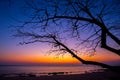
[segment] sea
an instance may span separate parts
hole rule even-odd
[[[6,75],[21,74],[34,74],[38,76],[45,75],[47,75],[51,73],[51,74],[54,73],[63,73],[64,75],[71,74],[82,74],[94,72],[101,71],[104,69],[102,68],[97,66],[87,65],[81,65],[79,66],[0,66],[0,75],[6,74]]]

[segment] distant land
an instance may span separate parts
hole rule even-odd
[[[62,63],[31,63],[17,62],[0,62],[0,66],[80,66],[84,64],[78,63],[64,63],[66,64]],[[102,63],[106,63],[114,66],[120,66],[120,60],[116,60],[112,61],[107,61]]]

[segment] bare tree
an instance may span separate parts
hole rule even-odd
[[[30,14],[27,15],[29,15],[29,19],[22,24],[21,26],[17,27],[17,33],[13,36],[20,37],[25,37],[26,41],[21,42],[20,44],[26,44],[38,42],[44,42],[50,44],[55,49],[52,51],[56,51],[63,52],[59,54],[62,54],[69,53],[74,57],[84,64],[89,64],[96,65],[108,68],[113,68],[109,65],[98,62],[90,61],[86,61],[76,54],[78,50],[72,49],[70,49],[72,48],[67,46],[72,43],[65,44],[68,42],[73,39],[75,44],[80,50],[85,49],[86,49],[87,53],[91,54],[90,52],[94,53],[99,46],[111,52],[120,56],[120,39],[119,41],[120,35],[120,30],[119,21],[120,17],[119,15],[120,11],[120,7],[119,2],[116,7],[116,3],[111,0],[106,0],[108,1],[102,0],[60,0],[62,1],[54,0],[47,0],[45,1],[38,2],[32,1],[26,2],[25,9],[27,9]],[[113,45],[109,43],[114,42]]]

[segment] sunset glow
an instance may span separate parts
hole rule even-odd
[[[29,53],[29,55],[25,53],[18,54],[14,53],[12,56],[10,53],[7,55],[2,55],[0,58],[0,62],[5,63],[20,63],[27,64],[25,63],[31,64],[29,63],[36,64],[81,64],[81,62],[79,62],[75,57],[74,59],[71,55],[67,54],[62,56],[55,56],[55,53],[53,54],[48,55],[46,52],[46,54],[36,53]],[[104,55],[99,55],[102,53],[99,53],[93,56],[81,55],[79,53],[79,56],[85,60],[88,60],[101,62],[116,61],[114,60],[118,61],[120,60],[119,56],[115,55],[111,55],[106,53],[106,55],[104,52]]]
[[[7,4],[10,4],[6,1],[8,0],[2,0],[0,3],[0,9],[3,10],[0,14],[0,41],[0,65],[17,64],[18,63],[26,64],[24,63],[33,64],[68,64],[82,64],[77,59],[72,57],[69,53],[65,53],[65,55],[56,56],[57,52],[56,54],[55,52],[51,54],[48,52],[47,51],[51,50],[51,45],[42,43],[29,44],[23,45],[19,45],[18,46],[19,42],[25,41],[25,39],[24,37],[20,38],[17,38],[12,36],[15,32],[15,30],[11,30],[11,26],[10,25],[19,25],[21,22],[26,20],[26,17],[30,14],[23,14],[21,13],[25,13],[21,7],[23,7],[23,0],[19,0],[18,2],[15,1],[11,7]],[[104,49],[98,49],[94,56],[89,56],[85,54],[78,53],[77,55],[85,60],[95,61],[102,62],[109,62],[116,61],[119,65],[120,60],[119,56],[114,54],[113,53],[108,51]],[[76,47],[76,45],[75,41],[71,39],[68,35],[62,35],[63,34],[59,35],[62,36],[69,37],[66,42],[64,41],[62,42],[64,42],[68,45],[70,49],[75,48],[73,45],[73,43]],[[52,25],[48,31],[54,31],[54,27],[52,23],[49,25]],[[87,33],[81,36],[84,38],[86,38],[89,34],[90,33]],[[61,24],[65,26],[66,29],[66,24],[68,29],[69,27],[69,25],[66,23]],[[28,31],[30,31],[32,32],[30,27],[32,26],[30,25],[31,26],[27,26]],[[58,27],[55,29],[59,31],[63,29],[61,28],[59,29]],[[36,34],[39,29],[37,31],[36,28],[35,26]],[[28,41],[30,40],[32,39],[28,39]],[[72,32],[71,30],[70,34]],[[83,33],[82,30],[81,33]],[[65,22],[64,20],[63,22]],[[10,26],[10,28],[8,27]],[[13,26],[12,27],[13,29]]]

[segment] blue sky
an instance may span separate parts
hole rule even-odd
[[[42,54],[42,52],[44,53],[44,50],[49,46],[42,46],[45,44],[41,44],[43,49],[40,49],[41,45],[40,47],[39,44],[34,44],[21,46],[17,46],[17,45],[22,39],[23,38],[19,38],[19,39],[12,36],[12,33],[13,35],[15,31],[14,30],[16,29],[13,29],[13,25],[17,25],[22,24],[20,23],[28,18],[26,17],[30,14],[27,15],[24,10],[23,5],[24,7],[24,0],[0,0],[0,11],[1,9],[0,14],[0,56],[1,54],[0,58],[4,59],[10,56],[11,58],[11,55],[22,56],[27,58],[27,55],[31,54],[29,55],[31,55],[30,58],[36,53],[36,55],[34,58],[37,58],[35,57],[39,58],[37,56],[41,56],[41,55],[38,54]],[[116,57],[116,55],[114,55],[116,58],[118,63],[119,60],[120,62],[120,58]],[[110,53],[108,52],[107,52],[105,53]],[[110,57],[111,59],[111,54]],[[44,56],[42,55],[42,56],[42,57]],[[12,2],[9,2],[10,1]],[[29,60],[29,57],[28,58]]]

